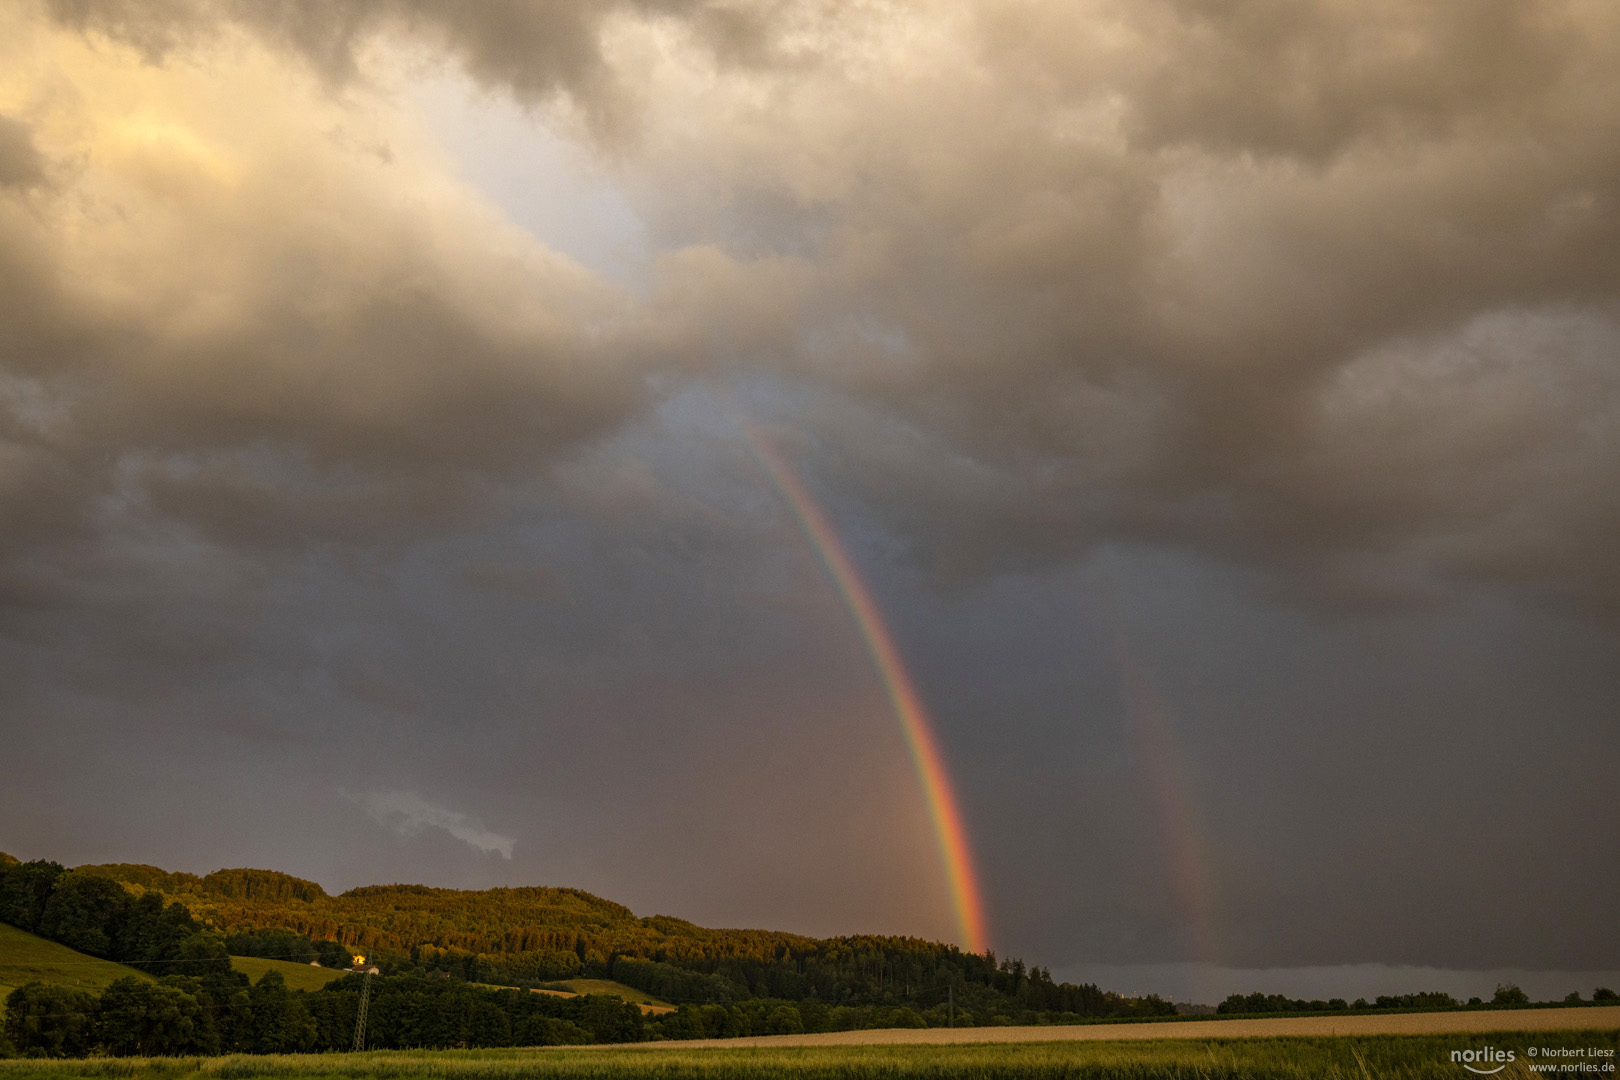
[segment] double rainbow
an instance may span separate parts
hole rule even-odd
[[[796,475],[760,430],[744,419],[740,424],[756,459],[784,499],[828,571],[873,660],[903,734],[936,836],[964,949],[972,953],[985,953],[988,947],[984,908],[964,823],[931,722],[872,595],[860,577],[833,528]]]

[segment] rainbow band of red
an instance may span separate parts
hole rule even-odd
[[[822,560],[858,628],[886,690],[912,760],[935,831],[964,948],[971,953],[984,953],[988,947],[984,909],[967,835],[951,782],[927,713],[876,604],[827,519],[798,478],[761,432],[745,421],[742,427],[758,460],[782,496]]]

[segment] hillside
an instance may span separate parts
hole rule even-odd
[[[233,970],[244,974],[255,984],[268,970],[280,971],[289,990],[317,990],[347,974],[345,970],[312,966],[306,963],[256,957],[230,956],[230,965]]]
[[[269,870],[224,870],[200,877],[144,865],[113,864],[80,866],[75,872],[111,878],[135,892],[155,891],[183,904],[195,917],[230,935],[273,927],[286,928],[314,940],[333,940],[361,951],[393,950],[407,953],[425,946],[458,954],[522,957],[535,978],[566,978],[582,974],[587,966],[621,954],[668,962],[776,959],[785,952],[806,953],[816,949],[817,940],[793,934],[755,930],[714,930],[666,916],[639,918],[624,906],[577,889],[534,886],[470,891],[411,885],[365,886],[332,897],[317,883]]]
[[[386,974],[530,987],[567,980],[609,980],[669,1005],[730,1005],[768,999],[883,1011],[903,1007],[909,1022],[930,1023],[970,1015],[983,1024],[1098,1015],[1154,1015],[1173,1010],[1167,1002],[1106,994],[1093,985],[1057,984],[1044,969],[917,938],[873,936],[816,939],[784,932],[707,928],[670,916],[639,917],[627,907],[577,889],[538,886],[464,890],[398,884],[360,887],[333,897],[317,883],[272,870],[236,868],[198,876],[141,864],[87,865],[68,870],[53,862],[0,865],[0,918],[86,952],[165,974],[199,975],[229,967],[229,956],[293,962],[299,986],[313,978],[310,959],[331,969],[348,963],[348,953],[363,953]]]
[[[133,968],[93,957],[12,926],[0,922],[0,1006],[13,989],[33,981],[43,982],[48,985],[99,989],[120,978],[132,975],[145,979],[150,977]]]

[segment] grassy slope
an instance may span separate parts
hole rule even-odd
[[[582,978],[548,983],[548,987],[568,987],[568,990],[550,989],[535,990],[536,993],[555,994],[567,997],[590,994],[615,996],[626,1002],[637,1004],[645,1015],[654,1016],[667,1014],[676,1011],[674,1006],[627,985],[611,980]],[[475,984],[500,989],[492,984]]]
[[[149,1080],[329,1077],[404,1080],[522,1080],[533,1077],[573,1080],[643,1080],[652,1074],[666,1080],[913,1080],[1144,1080],[1161,1077],[1207,1080],[1362,1080],[1391,1077],[1403,1080],[1457,1080],[1470,1075],[1450,1060],[1450,1051],[1484,1046],[1479,1036],[1377,1036],[1328,1038],[1162,1040],[1055,1044],[704,1049],[664,1046],[453,1051],[394,1051],[348,1054],[162,1059],[21,1060],[0,1062],[0,1080],[66,1080],[79,1076],[121,1080]],[[1513,1033],[1493,1032],[1489,1044],[1517,1050],[1516,1064],[1501,1074],[1502,1079],[1528,1077],[1525,1051],[1529,1046],[1616,1049],[1620,1042],[1614,1031]]]
[[[628,1002],[653,1006],[657,1008],[673,1010],[673,1006],[644,992],[618,982],[609,980],[580,978],[562,981],[551,985],[565,986],[576,994],[600,994],[617,996]]]
[[[317,990],[347,973],[340,970],[316,967],[289,961],[251,957],[231,956],[231,963],[234,970],[246,974],[255,984],[266,971],[273,970],[281,972],[289,989],[296,990]]]
[[[150,977],[132,968],[95,958],[0,922],[0,1003],[13,989],[34,980],[51,985],[76,986],[97,990],[120,978],[131,975],[143,978]]]

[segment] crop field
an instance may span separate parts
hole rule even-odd
[[[1515,1059],[1496,1075],[1517,1080],[1538,1075],[1530,1066],[1548,1061],[1547,1050],[1580,1051],[1587,1062],[1611,1062],[1620,1040],[1614,1030],[1547,1032],[1493,1032],[1485,1040],[1475,1035],[1429,1035],[1263,1038],[1224,1038],[1044,1043],[822,1047],[695,1048],[677,1043],[670,1046],[379,1052],[348,1054],[156,1059],[0,1060],[0,1080],[69,1080],[80,1077],[126,1080],[329,1078],[336,1080],[517,1080],[521,1077],[590,1080],[643,1077],[658,1080],[865,1080],[1093,1080],[1183,1080],[1370,1080],[1374,1078],[1467,1080],[1472,1075],[1452,1059],[1452,1052],[1490,1046],[1515,1052]]]
[[[1620,1030],[1620,1006],[1516,1009],[1511,1011],[1471,1010],[1228,1018],[1219,1016],[1184,1017],[1150,1021],[1102,1022],[1034,1027],[875,1029],[706,1041],[691,1045],[736,1046],[817,1046],[915,1043],[948,1044],[983,1042],[1003,1043],[1304,1036],[1438,1035],[1500,1031]]]
[[[336,969],[318,967],[289,961],[251,957],[231,956],[232,969],[247,975],[255,984],[266,971],[275,970],[282,974],[289,990],[318,990],[334,980],[343,977],[347,972]]]
[[[135,969],[116,963],[96,959],[59,944],[0,922],[0,1012],[5,997],[15,988],[33,981],[54,985],[98,990],[124,976],[149,977]]]

